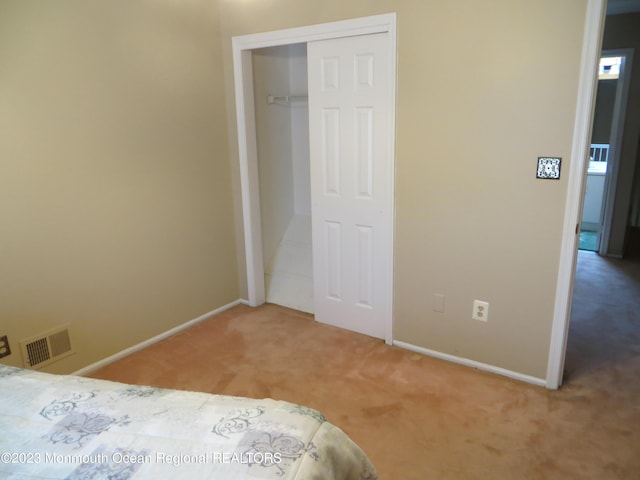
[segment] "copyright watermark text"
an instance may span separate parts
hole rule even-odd
[[[146,464],[153,463],[176,466],[188,464],[229,464],[236,463],[249,465],[253,464],[270,465],[282,463],[282,454],[278,452],[209,452],[198,454],[185,454],[172,452],[138,453],[121,450],[109,453],[101,452],[90,454],[61,454],[50,452],[0,452],[0,464],[132,464]]]

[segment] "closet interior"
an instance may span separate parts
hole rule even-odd
[[[266,298],[268,302],[307,312],[313,313],[313,279],[311,229],[311,198],[309,152],[309,130],[307,92],[307,53],[306,44],[294,44],[253,50],[252,61],[254,88],[263,256],[264,262]]]

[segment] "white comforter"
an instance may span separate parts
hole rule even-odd
[[[0,365],[0,478],[13,479],[199,479],[377,479],[375,470],[363,452],[339,429],[331,424],[317,411],[290,403],[268,399],[260,400],[129,385],[80,377],[53,375]]]

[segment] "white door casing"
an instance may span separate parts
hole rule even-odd
[[[314,286],[315,320],[380,338],[386,338],[386,325],[391,314],[392,217],[393,164],[389,141],[392,126],[388,86],[390,56],[388,50],[387,33],[309,42],[308,47],[309,108]]]
[[[588,0],[582,46],[582,53],[573,136],[567,192],[564,215],[563,232],[556,288],[556,295],[547,367],[546,388],[557,389],[561,384],[567,343],[578,248],[578,228],[582,213],[582,205],[586,180],[586,165],[588,156],[597,82],[597,68],[599,60],[606,13],[606,0]]]

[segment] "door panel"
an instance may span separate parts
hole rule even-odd
[[[392,122],[389,86],[390,64],[386,33],[312,42],[308,43],[312,214],[313,245],[314,254],[315,314],[318,321],[363,333],[383,339],[390,330],[392,293],[392,200],[393,154],[390,148]]]

